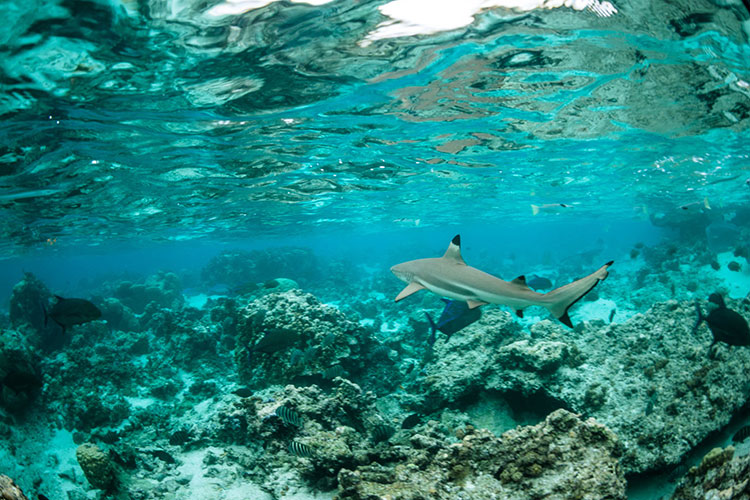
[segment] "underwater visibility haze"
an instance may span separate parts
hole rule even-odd
[[[0,3],[0,428],[0,497],[11,499],[393,500],[750,498],[750,156],[750,4],[745,0],[8,0]]]

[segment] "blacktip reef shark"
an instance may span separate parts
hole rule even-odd
[[[608,276],[608,267],[614,263],[610,261],[589,275],[543,294],[531,290],[527,285],[523,274],[509,282],[500,279],[466,264],[461,256],[460,245],[460,235],[455,235],[443,257],[413,260],[393,266],[391,270],[396,277],[408,284],[395,298],[397,302],[424,288],[441,296],[468,302],[469,309],[488,304],[506,305],[514,309],[519,317],[523,317],[522,309],[529,306],[539,306],[547,308],[551,314],[568,327],[573,327],[568,314],[568,309]]]

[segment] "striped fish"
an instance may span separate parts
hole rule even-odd
[[[291,441],[288,447],[288,452],[298,457],[307,458],[311,457],[313,454],[313,449],[309,446],[305,444],[295,441]]]
[[[296,411],[292,409],[285,406],[279,406],[275,411],[275,415],[281,419],[285,424],[292,425],[298,427],[302,426],[302,419],[300,414]]]
[[[387,441],[395,434],[395,430],[392,426],[385,424],[378,424],[373,428],[372,438],[374,443],[378,443],[383,441]]]
[[[339,365],[335,365],[330,367],[323,372],[323,379],[333,379],[337,377],[344,377],[346,374],[345,370]]]
[[[734,435],[732,439],[733,442],[741,442],[750,437],[750,425],[746,425],[746,426],[741,427]]]

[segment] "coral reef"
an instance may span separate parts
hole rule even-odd
[[[22,491],[14,482],[11,478],[3,474],[0,474],[0,497],[4,500],[29,500]]]
[[[374,463],[353,469],[344,469],[339,474],[340,498],[356,500],[387,498],[402,500],[415,500],[424,498],[477,500],[491,498],[535,499],[539,498],[560,499],[575,498],[582,499],[625,499],[625,480],[618,462],[619,446],[615,435],[605,427],[592,420],[582,422],[576,415],[559,409],[540,424],[508,431],[498,438],[488,430],[468,427],[457,432],[460,441],[453,443],[420,434],[411,435],[412,449],[407,460],[393,465]]]
[[[93,488],[105,490],[110,490],[114,488],[116,479],[115,472],[107,454],[96,445],[92,443],[84,443],[79,446],[76,451],[76,458],[87,479]]]
[[[734,412],[744,404],[750,392],[750,382],[744,374],[750,369],[750,349],[722,346],[715,360],[709,358],[710,336],[704,328],[693,331],[696,316],[694,303],[669,301],[656,304],[644,314],[637,314],[624,324],[607,325],[598,321],[582,323],[572,333],[549,321],[538,322],[531,329],[531,338],[517,338],[517,329],[508,318],[486,317],[451,339],[447,345],[436,342],[435,360],[427,366],[423,385],[428,406],[435,407],[484,390],[496,391],[502,394],[520,394],[527,399],[528,406],[544,406],[544,401],[557,401],[558,405],[597,419],[615,432],[624,444],[623,465],[626,473],[640,472],[678,463],[683,455],[712,432],[726,425]],[[747,316],[749,310],[746,302],[732,301],[728,306]]]
[[[373,356],[377,356],[378,343],[369,329],[348,318],[336,308],[322,304],[312,295],[296,288],[285,292],[266,295],[252,302],[242,309],[238,320],[235,355],[241,379],[252,386],[290,383],[301,377],[309,377],[311,381],[322,382],[335,376],[344,376],[374,388],[393,387],[399,379],[391,376],[393,363],[387,358],[377,363],[369,363]]]
[[[18,412],[26,408],[42,385],[42,381],[39,371],[39,357],[30,344],[26,335],[14,330],[0,331],[0,408],[5,408],[11,412]]]
[[[699,466],[690,469],[685,477],[681,480],[670,500],[732,499],[737,500],[750,500],[750,455],[745,455],[741,457],[734,457],[734,448],[730,446],[725,449],[715,448],[708,453],[702,460]]]
[[[14,286],[11,297],[9,311],[11,326],[17,328],[23,325],[31,325],[36,331],[41,333],[44,329],[44,313],[41,306],[51,300],[52,294],[44,284],[31,273],[24,273],[23,279]]]
[[[114,291],[114,297],[119,299],[121,303],[137,314],[142,314],[148,306],[155,308],[167,308],[175,310],[180,309],[184,302],[180,280],[174,273],[166,272],[162,272],[150,277],[143,283],[121,282]]]

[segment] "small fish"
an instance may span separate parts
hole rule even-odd
[[[531,277],[526,279],[526,284],[534,290],[542,290],[551,289],[553,285],[549,279],[534,275]]]
[[[156,458],[169,464],[174,464],[177,462],[172,455],[165,451],[160,449],[155,449],[151,450],[147,450],[146,452]]]
[[[418,413],[413,413],[405,418],[402,423],[401,428],[404,429],[411,429],[420,423],[422,419],[422,415]]]
[[[747,439],[750,435],[750,425],[747,425],[740,428],[732,437],[732,441],[736,443],[741,442]]]
[[[612,323],[617,311],[616,308],[614,308],[610,311],[609,317],[609,321],[610,325]]]
[[[395,434],[395,430],[392,426],[385,424],[379,424],[374,427],[372,435],[372,439],[374,443],[378,443],[383,441],[387,441]]]
[[[314,453],[312,448],[305,444],[295,441],[291,441],[288,447],[288,451],[292,454],[298,457],[307,458],[312,457]]]
[[[572,205],[559,203],[549,204],[537,205],[531,204],[532,214],[535,216],[543,211],[545,212],[556,213],[566,208],[572,208]]]
[[[291,425],[299,428],[302,424],[302,419],[300,414],[296,411],[283,405],[278,407],[275,411],[275,415],[281,419],[285,424]]]
[[[326,369],[323,373],[323,378],[328,379],[333,379],[337,377],[344,377],[346,374],[345,370],[339,365],[335,365]]]
[[[48,313],[45,306],[42,304],[44,315],[44,324],[46,328],[48,323],[48,319],[52,319],[55,323],[62,327],[64,333],[68,327],[82,324],[96,320],[100,318],[102,313],[94,304],[87,300],[74,298],[68,299],[55,295],[57,301]]]
[[[329,347],[335,342],[336,338],[336,334],[332,332],[328,332],[323,338],[321,342],[321,347],[325,348]]]
[[[242,398],[248,398],[252,396],[254,392],[250,389],[246,387],[240,387],[233,391],[233,395],[234,394]]]
[[[723,342],[729,345],[740,346],[746,346],[750,345],[750,329],[746,320],[739,313],[727,308],[721,295],[717,293],[712,293],[709,297],[709,301],[718,306],[706,316],[703,315],[699,304],[695,303],[698,314],[698,318],[694,327],[693,332],[697,330],[701,323],[705,321],[713,335],[713,340],[711,347],[718,342]]]
[[[278,328],[272,328],[265,331],[259,341],[248,349],[248,363],[251,363],[252,355],[257,352],[261,352],[271,354],[285,349],[292,346],[299,341],[300,336],[296,331]]]
[[[686,463],[682,463],[675,466],[669,474],[667,478],[670,483],[675,483],[681,478],[688,472],[689,468]]]
[[[710,211],[711,207],[707,197],[701,202],[698,201],[679,206],[679,208],[683,210],[696,209],[704,208]]]
[[[250,294],[258,290],[260,287],[257,283],[253,282],[249,282],[244,284],[233,287],[230,291],[233,295],[245,295]]]
[[[436,339],[436,331],[438,330],[446,335],[445,342],[447,342],[452,334],[462,329],[481,318],[481,310],[477,308],[470,309],[468,303],[464,301],[443,299],[446,304],[436,324],[429,313],[425,313],[430,324],[431,330],[430,336],[427,343],[432,346]]]

